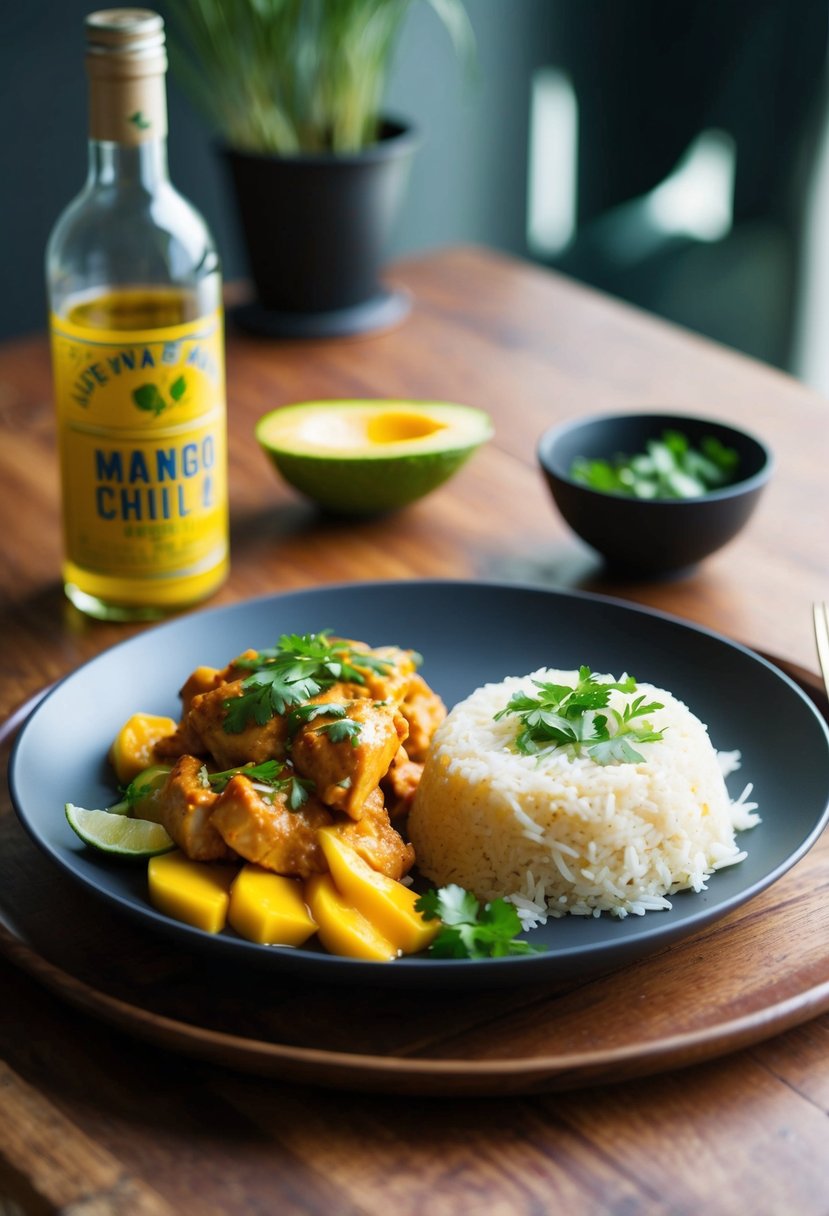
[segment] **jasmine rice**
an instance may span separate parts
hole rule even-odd
[[[434,736],[408,822],[420,872],[440,887],[455,882],[485,901],[504,896],[514,903],[525,929],[546,920],[548,916],[613,914],[619,917],[672,907],[668,896],[682,889],[703,890],[711,874],[746,858],[734,836],[760,822],[749,786],[732,802],[724,778],[739,766],[739,752],[717,754],[701,721],[671,693],[648,684],[636,684],[635,695],[661,707],[648,709],[646,726],[659,738],[636,743],[635,760],[598,763],[584,748],[558,747],[536,756],[519,752],[521,721],[513,712],[497,718],[517,694],[534,695],[540,683],[576,686],[580,672],[546,669],[481,687],[452,710]],[[630,693],[614,690],[609,695],[608,707],[622,715],[635,699]],[[612,676],[595,676],[597,682],[611,683]]]

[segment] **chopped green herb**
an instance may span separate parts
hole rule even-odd
[[[295,811],[301,808],[308,800],[309,792],[313,790],[314,786],[313,781],[294,776],[290,780],[290,786],[288,802],[290,809]]]
[[[275,760],[270,760],[257,764],[248,764],[211,774],[204,765],[200,770],[200,777],[203,785],[218,793],[224,790],[231,779],[237,775],[242,775],[260,786],[265,785],[278,792],[288,791],[288,803],[291,810],[297,810],[307,801],[309,792],[314,788],[314,783],[297,776],[290,767]]]
[[[263,726],[273,717],[301,705],[339,681],[365,684],[365,670],[385,674],[392,668],[391,662],[354,650],[344,641],[329,641],[330,629],[321,632],[303,635],[291,634],[282,636],[276,647],[263,650],[250,658],[238,658],[233,665],[251,673],[242,682],[242,695],[225,701],[224,729],[229,733],[239,733],[252,723]]]
[[[441,929],[429,948],[429,952],[439,957],[479,959],[538,953],[539,949],[516,937],[521,931],[521,924],[515,907],[502,898],[482,904],[472,894],[455,883],[442,888],[430,890],[419,897],[414,907],[427,920],[441,920]]]
[[[319,733],[325,733],[333,744],[339,743],[350,740],[353,747],[358,747],[360,733],[362,729],[362,723],[353,719],[341,718],[332,722],[323,724],[314,729]]]
[[[522,724],[515,740],[515,747],[521,754],[543,756],[559,748],[568,748],[574,756],[584,751],[600,765],[641,762],[643,757],[632,744],[659,741],[663,736],[662,731],[655,731],[644,715],[664,707],[661,702],[646,702],[644,695],[627,702],[621,711],[609,705],[611,690],[633,695],[638,687],[630,675],[620,682],[598,681],[588,666],[581,666],[576,686],[533,680],[540,693],[536,696],[519,693],[514,695],[505,708],[495,715],[495,721],[515,714]]]
[[[340,718],[345,717],[349,704],[334,702],[308,702],[292,709],[289,716],[292,728],[312,722],[316,718],[322,716],[329,716]]]
[[[292,741],[294,736],[301,726],[309,724],[319,717],[326,716],[341,719],[347,715],[348,709],[353,702],[344,703],[328,702],[308,702],[292,709],[289,714],[289,733]]]
[[[285,766],[275,760],[270,760],[257,764],[250,763],[219,772],[210,773],[205,766],[201,767],[200,774],[203,785],[208,786],[216,792],[221,792],[235,775],[241,775],[260,783],[276,786],[284,781]]]
[[[575,480],[597,491],[647,499],[680,499],[702,496],[733,481],[739,461],[738,453],[713,436],[705,436],[696,449],[680,431],[666,430],[660,440],[648,440],[645,452],[632,456],[619,454],[612,459],[590,459],[579,456],[571,465],[570,476]]]

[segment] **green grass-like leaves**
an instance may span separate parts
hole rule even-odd
[[[169,0],[167,7],[172,21],[171,58],[174,72],[229,145],[238,150],[280,155],[314,152],[350,153],[378,139],[379,117],[390,67],[405,17],[415,0]],[[475,39],[462,0],[426,0],[442,21],[461,57],[470,63]]]

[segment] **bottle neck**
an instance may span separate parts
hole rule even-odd
[[[89,142],[89,163],[88,186],[93,187],[123,186],[136,188],[152,193],[168,182],[167,141],[163,136],[129,145],[91,138]]]
[[[115,146],[117,154],[128,160],[127,154],[151,146],[156,147],[143,158],[150,162],[166,161],[167,114],[165,73],[166,59],[162,57],[133,59],[90,55],[87,60],[89,88],[89,134],[92,144]]]

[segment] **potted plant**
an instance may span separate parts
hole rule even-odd
[[[395,323],[409,310],[406,296],[385,289],[379,277],[387,239],[403,190],[418,136],[412,124],[387,117],[381,109],[390,67],[404,18],[415,0],[168,0],[174,26],[172,45],[174,71],[216,128],[235,194],[257,300],[237,312],[237,319],[249,329],[272,335],[313,336],[362,332]],[[474,42],[463,0],[427,0],[446,26],[460,55],[468,57]]]

